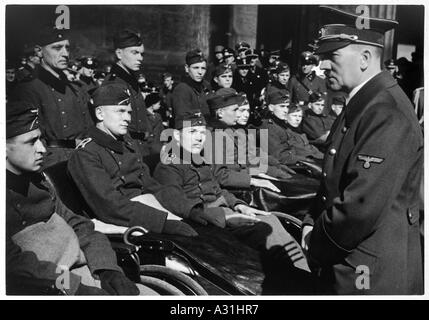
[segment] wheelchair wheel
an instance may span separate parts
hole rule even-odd
[[[157,265],[140,265],[140,272],[145,276],[154,277],[160,279],[164,282],[166,282],[176,288],[185,295],[208,295],[207,291],[203,287],[190,277],[186,275],[181,272],[163,266]]]
[[[182,296],[185,295],[184,293],[174,286],[165,281],[162,280],[155,277],[148,276],[144,275],[140,275],[140,283],[152,289],[161,295],[178,295]]]

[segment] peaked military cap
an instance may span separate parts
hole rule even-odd
[[[278,74],[289,71],[290,73],[290,69],[288,64],[283,62],[279,62],[276,64],[276,68],[274,69],[274,73]]]
[[[81,63],[81,66],[90,69],[96,69],[98,65],[98,64],[95,58],[91,57],[84,57],[80,59]]]
[[[314,64],[317,65],[318,63],[318,59],[312,52],[308,51],[305,51],[301,53],[300,58],[301,64],[306,65]]]
[[[259,56],[255,49],[247,49],[245,52],[245,56],[251,58],[255,58],[259,57]]]
[[[384,36],[385,32],[395,27],[398,23],[397,21],[385,19],[367,17],[363,17],[357,14],[350,13],[334,8],[327,6],[320,6],[322,20],[324,25],[320,28],[316,54],[324,53],[336,50],[345,47],[350,44],[354,43],[359,44],[365,44],[380,47],[384,47]]]
[[[247,43],[243,41],[240,41],[240,42],[236,44],[235,49],[238,52],[244,51],[248,49],[250,49],[250,45]]]
[[[107,106],[126,105],[130,104],[130,92],[127,87],[121,85],[115,84],[106,84],[98,88],[94,91],[92,99],[92,103],[94,107],[103,106]]]
[[[223,55],[225,58],[231,56],[235,56],[235,53],[233,49],[229,48],[224,48],[223,51]]]
[[[140,46],[143,44],[140,33],[130,29],[125,29],[120,31],[115,35],[113,41],[115,50],[116,49],[121,49],[129,47]]]
[[[280,50],[274,50],[270,52],[270,56],[275,57],[280,57]]]
[[[11,138],[31,131],[39,128],[38,117],[38,109],[32,104],[28,102],[22,101],[15,101],[11,102],[6,102],[6,139]]]
[[[267,99],[267,104],[271,104],[275,105],[280,104],[289,104],[290,102],[290,98],[289,94],[285,94],[283,91],[279,90],[277,90],[270,92],[267,96],[266,101]]]
[[[251,66],[250,62],[250,58],[248,57],[244,57],[246,58],[237,58],[236,63],[237,68],[250,68]]]
[[[176,116],[175,121],[175,129],[180,130],[186,127],[203,126],[207,125],[204,117],[201,112],[196,112],[194,113],[187,113],[179,115]]]
[[[70,33],[68,29],[59,29],[55,27],[44,27],[39,34],[37,41],[37,44],[43,47],[44,46],[57,42],[58,42],[69,39],[69,35]]]

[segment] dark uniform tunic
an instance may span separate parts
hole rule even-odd
[[[289,96],[290,94],[289,81],[286,85],[282,85],[279,81],[275,80],[271,82],[266,86],[265,97],[266,97],[273,94],[274,92],[279,91],[285,96]]]
[[[64,73],[60,72],[60,78],[58,78],[44,68],[40,68],[37,78],[29,82],[23,83],[17,87],[10,100],[19,100],[28,101],[38,108],[39,121],[43,139],[45,139],[48,147],[48,152],[45,158],[45,168],[61,161],[67,160],[75,146],[75,139],[81,139],[86,137],[88,128],[94,124],[89,113],[88,105],[89,97],[78,85],[70,82],[66,78]]]
[[[210,112],[206,101],[207,97],[207,94],[211,92],[210,86],[208,82],[204,80],[201,82],[197,82],[193,80],[188,76],[186,76],[183,82],[179,83],[173,90],[172,99],[172,105],[173,109],[174,117],[181,116],[185,114],[200,112],[208,119]]]
[[[92,95],[92,94],[98,86],[94,79],[91,77],[87,77],[83,75],[81,75],[79,79],[80,84],[81,84],[83,89],[89,94]]]
[[[123,226],[129,226],[140,225],[154,232],[162,232],[167,215],[164,211],[160,211],[136,201],[130,201],[131,198],[148,193],[153,194],[166,209],[182,217],[187,217],[191,209],[176,200],[176,194],[180,192],[171,187],[170,188],[162,186],[151,177],[147,165],[142,161],[142,157],[134,140],[125,135],[123,141],[117,140],[97,128],[91,128],[89,135],[91,140],[81,144],[72,156],[68,164],[68,169],[74,181],[96,217],[105,222]]]
[[[162,146],[162,142],[160,140],[161,132],[163,131],[164,127],[162,123],[162,119],[160,114],[156,112],[152,113],[148,112],[147,110],[147,115],[149,123],[149,132],[148,143],[151,155],[152,154],[159,154],[161,150]]]
[[[102,85],[109,85],[107,84],[117,83],[118,85],[127,87],[131,94],[130,101],[132,109],[131,121],[129,127],[130,136],[135,139],[138,144],[140,151],[143,155],[149,155],[149,150],[146,139],[148,138],[149,124],[147,117],[147,112],[145,102],[138,82],[136,77],[117,64],[112,65],[111,73],[106,78]]]
[[[316,75],[317,74],[313,71],[306,76],[300,75],[296,75],[292,76],[290,81],[291,99],[292,102],[307,105],[309,101],[309,95],[310,95],[309,91],[314,92],[322,92],[320,93],[327,92],[326,80]]]
[[[249,75],[253,84],[254,84],[254,100],[258,102],[262,89],[267,86],[268,82],[268,75],[266,71],[262,68],[261,67],[256,65],[257,66],[255,66],[249,70]]]
[[[302,123],[302,130],[307,136],[310,141],[316,140],[320,137],[325,134],[330,130],[335,119],[331,114],[327,114],[323,113],[319,115],[314,113],[311,109],[307,109],[305,113]]]
[[[243,92],[245,93],[250,105],[251,111],[253,111],[256,102],[255,101],[256,91],[255,93],[255,88],[253,80],[250,76],[250,70],[249,73],[245,76],[247,77],[243,77],[239,74],[238,69],[234,72],[233,77],[233,81],[231,87],[231,88],[235,89],[238,93]]]
[[[121,270],[116,263],[116,256],[107,239],[103,234],[94,231],[94,226],[91,221],[72,212],[56,197],[55,191],[42,174],[32,174],[16,175],[6,170],[6,182],[7,186],[6,193],[6,271],[8,276],[22,276],[50,280],[54,284],[59,275],[56,264],[48,261],[40,261],[33,251],[24,251],[11,239],[15,234],[40,222],[47,222],[55,212],[73,229],[79,241],[80,248],[84,254],[91,274],[98,270]],[[80,282],[80,277],[70,272],[70,291],[73,295]]]
[[[322,275],[327,291],[338,294],[423,294],[422,258],[419,229],[419,188],[423,173],[423,138],[415,115],[407,97],[389,73],[385,71],[378,74],[364,85],[349,102],[335,124],[328,139],[329,146],[323,165],[323,179],[319,193],[306,223],[314,223],[309,246],[309,254],[322,267]],[[363,265],[369,269],[369,288],[359,290],[356,284],[356,268]]]

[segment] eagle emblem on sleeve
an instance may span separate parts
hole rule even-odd
[[[379,164],[383,162],[385,160],[382,158],[367,155],[363,155],[359,154],[357,158],[358,158],[359,161],[363,161],[363,168],[368,169],[371,167],[371,163]]]

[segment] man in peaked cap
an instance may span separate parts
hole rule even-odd
[[[94,59],[96,58],[89,56],[91,57],[83,57],[80,59],[81,67],[79,70],[79,75],[80,73],[79,80],[83,87],[83,89],[91,95],[98,86],[94,78],[94,73],[98,65],[98,62]]]
[[[318,65],[318,60],[316,56],[312,53],[308,51],[305,51],[301,53],[299,65],[300,63],[300,67],[298,73],[292,77],[290,81],[291,97],[292,102],[297,103],[304,107],[305,110],[309,100],[309,96],[314,92],[327,92],[326,81],[317,75],[313,68]]]
[[[384,40],[384,33],[398,25],[395,21],[368,17],[361,28],[359,16],[328,7],[321,7],[326,23],[320,30],[317,53],[321,60],[320,68],[325,71],[329,87],[333,90],[347,92],[345,109],[335,123],[335,127],[328,138],[328,146],[323,168],[323,177],[317,200],[310,211],[310,219],[304,222],[303,245],[308,245],[309,255],[319,269],[325,292],[340,294],[423,294],[422,256],[419,229],[419,188],[423,173],[423,137],[410,102],[388,71],[381,71]]]
[[[245,57],[250,59],[251,67],[249,71],[249,75],[254,85],[254,91],[255,93],[254,102],[259,102],[262,89],[268,84],[268,73],[263,69],[259,60],[259,55],[255,49],[249,49],[245,51]]]
[[[243,41],[241,41],[235,45],[235,50],[237,53],[237,57],[240,58],[245,58],[246,56],[245,52],[249,49],[250,49],[250,45],[247,43]]]
[[[130,138],[128,131],[131,121],[132,114],[130,93],[126,85],[120,86],[116,83],[110,83],[99,88],[94,92],[93,99],[94,114],[96,119],[96,126],[89,129],[89,138],[80,144],[68,163],[68,170],[95,217],[103,222],[120,226],[129,227],[137,225],[156,233],[178,234],[185,236],[195,236],[196,232],[187,224],[179,220],[175,213],[186,219],[193,209],[176,201],[176,194],[180,192],[173,187],[162,186],[151,177],[148,167],[145,163],[135,140]]]
[[[173,112],[175,117],[192,112],[200,112],[206,117],[209,113],[206,101],[206,96],[211,90],[210,84],[204,79],[207,69],[207,62],[206,58],[200,49],[195,49],[187,52],[185,59],[185,71],[187,74],[183,82],[180,83],[174,88],[172,98]]]
[[[95,231],[93,223],[89,220],[72,212],[57,198],[55,190],[44,174],[40,172],[46,150],[41,140],[41,135],[37,115],[37,108],[29,102],[18,101],[7,104],[6,109],[6,252],[6,288],[8,294],[34,294],[30,285],[46,284],[46,290],[37,294],[47,294],[60,291],[68,295],[93,295],[120,294],[125,295],[138,294],[139,290],[123,273],[116,261],[116,256],[105,236]],[[59,270],[63,272],[69,271],[68,284],[58,282]]]
[[[23,53],[25,60],[25,64],[20,68],[19,69],[17,73],[17,77],[19,81],[29,81],[33,79],[37,76],[37,72],[38,68],[39,67],[41,62],[41,58],[36,51],[36,50],[35,46],[28,46],[24,48],[24,53]]]
[[[142,63],[145,50],[142,39],[139,33],[130,29],[123,29],[116,33],[113,40],[113,45],[115,52],[116,63],[112,65],[110,72],[102,85],[108,85],[113,84],[121,88],[125,85],[130,93],[130,100],[132,112],[129,128],[129,135],[136,141],[142,155],[149,155],[150,151],[147,142],[149,134],[149,123],[147,117],[146,107],[140,86],[137,79],[136,74],[140,69]]]
[[[59,162],[67,160],[78,142],[86,137],[87,130],[93,123],[89,114],[88,105],[89,96],[75,83],[71,83],[67,78],[64,72],[68,67],[70,51],[69,32],[65,30],[60,30],[53,28],[47,28],[41,31],[37,43],[42,49],[41,67],[36,78],[18,86],[12,95],[11,100],[22,100],[30,102],[39,109],[40,123],[40,129],[48,151],[44,163],[45,168]]]
[[[246,93],[247,98],[250,104],[252,112],[256,104],[255,99],[257,95],[255,88],[254,81],[250,74],[250,70],[252,66],[250,60],[247,56],[246,58],[237,58],[236,63],[236,69],[233,74],[233,82],[231,87],[238,92],[242,92]]]

